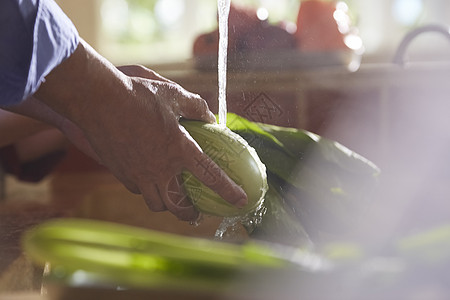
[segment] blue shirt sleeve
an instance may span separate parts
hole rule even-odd
[[[53,0],[0,0],[0,105],[11,105],[19,103],[31,95],[37,90],[47,74],[73,53],[79,43],[79,37],[74,25]]]

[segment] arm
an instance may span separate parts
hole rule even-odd
[[[246,195],[212,160],[208,158],[178,122],[179,117],[214,122],[215,118],[207,107],[206,102],[197,95],[188,92],[170,81],[166,81],[127,76],[99,55],[84,42],[80,43],[75,53],[51,72],[35,95],[38,101],[53,109],[56,113],[65,117],[79,127],[100,160],[131,192],[142,193],[150,209],[157,211],[168,209],[182,219],[192,219],[198,216],[193,207],[180,207],[171,200],[168,194],[168,185],[183,169],[187,169],[226,200],[238,206],[246,205]],[[207,166],[210,172],[206,172],[203,166]]]

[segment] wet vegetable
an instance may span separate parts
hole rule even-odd
[[[297,245],[305,248],[312,248],[313,244],[308,234],[302,224],[292,210],[287,205],[280,193],[280,190],[275,185],[270,184],[264,203],[266,210],[261,223],[257,227],[250,231],[252,238],[256,239],[269,241],[274,243],[278,243],[286,245]],[[274,182],[270,178],[268,182]]]
[[[208,124],[197,121],[182,120],[181,123],[195,140],[206,154],[211,158],[227,173],[229,177],[243,188],[247,195],[248,199],[248,204],[242,208],[237,208],[224,200],[213,191],[201,183],[198,179],[188,172],[183,172],[183,185],[187,194],[197,209],[206,214],[226,217],[239,216],[244,216],[257,210],[263,203],[265,194],[268,188],[267,181],[266,168],[259,158],[256,152],[243,138],[224,127],[217,124]]]

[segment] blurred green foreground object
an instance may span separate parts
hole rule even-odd
[[[91,294],[93,290],[112,291],[115,299],[129,299],[124,292],[121,298],[116,293],[139,290],[177,291],[194,295],[207,294],[216,296],[208,299],[284,299],[396,299],[400,298],[411,299],[416,293],[433,287],[442,292],[448,292],[448,274],[450,226],[446,225],[416,233],[390,242],[394,250],[389,256],[383,257],[376,253],[367,252],[361,244],[345,244],[331,245],[327,252],[333,254],[327,259],[320,255],[306,250],[274,244],[265,244],[251,240],[244,244],[238,245],[198,238],[193,238],[100,221],[76,219],[59,219],[42,224],[27,232],[23,238],[23,246],[26,253],[33,261],[41,265],[50,263],[52,275],[47,277],[47,283],[86,291]]]
[[[232,280],[270,271],[289,271],[294,265],[296,270],[313,271],[320,269],[321,261],[319,257],[309,253],[304,253],[298,248],[287,256],[286,252],[278,253],[268,246],[252,242],[239,245],[199,238],[194,238],[101,221],[77,219],[59,219],[42,224],[27,232],[23,238],[23,247],[28,256],[35,262],[41,265],[50,263],[54,279],[61,281],[67,285],[116,286],[131,288],[148,288],[209,291],[221,291]],[[298,259],[290,261],[293,257]]]

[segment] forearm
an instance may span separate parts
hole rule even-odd
[[[82,128],[89,124],[98,121],[91,118],[93,112],[102,115],[108,115],[99,110],[106,110],[108,106],[120,103],[114,100],[125,97],[131,90],[131,84],[127,77],[97,53],[88,45],[82,40],[73,54],[50,73],[35,95],[35,97],[44,104],[52,108],[54,111],[75,123]],[[105,103],[105,99],[108,99],[108,103]]]

